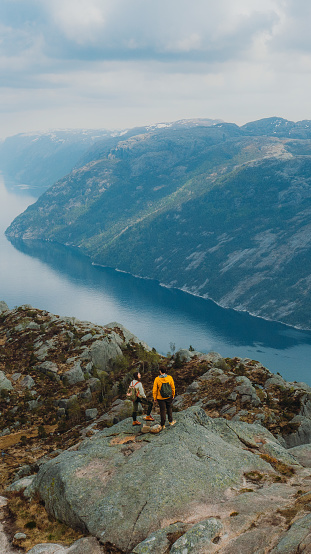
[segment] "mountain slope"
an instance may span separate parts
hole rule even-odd
[[[219,122],[219,120],[201,119],[193,119],[161,124],[125,130],[113,131],[102,129],[56,129],[44,132],[22,133],[8,137],[0,143],[0,170],[4,175],[6,186],[13,189],[26,190],[34,196],[38,197],[53,184],[76,167],[81,167],[90,161],[100,159],[108,154],[110,150],[116,146],[122,135],[123,139],[152,130],[167,128],[177,128],[203,126],[209,126]]]
[[[26,133],[8,137],[0,145],[0,169],[4,176],[6,184],[9,188],[25,189],[37,197],[41,194],[58,179],[69,173],[78,162],[79,158],[96,142],[100,140],[107,140],[111,139],[111,133],[105,130],[96,131],[79,129],[75,130],[54,130],[50,132]]]
[[[120,138],[113,148],[100,151],[86,164],[59,181],[12,223],[6,233],[10,238],[43,239],[79,247],[96,263],[121,269],[140,276],[154,278],[162,282],[217,301],[220,305],[248,311],[260,316],[307,328],[311,327],[310,308],[310,281],[311,139],[274,136],[293,132],[306,134],[309,122],[291,123],[277,117],[241,126],[223,123],[210,126],[173,126],[166,128],[153,128],[142,133]]]

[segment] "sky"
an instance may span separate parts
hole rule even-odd
[[[296,121],[311,118],[311,0],[0,0],[0,138],[18,133],[56,128],[97,128],[117,129],[192,118],[212,118],[240,124],[266,117],[277,116]]]

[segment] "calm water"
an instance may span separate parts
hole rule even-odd
[[[162,287],[154,281],[139,279],[110,269],[92,266],[88,259],[77,252],[63,247],[46,244],[11,244],[2,233],[16,215],[25,209],[34,199],[25,194],[19,195],[7,191],[0,179],[0,258],[1,262],[0,285],[0,298],[6,301],[10,308],[27,303],[37,308],[46,309],[56,314],[73,316],[101,324],[117,321],[123,324],[140,338],[165,355],[170,349],[170,343],[175,343],[176,348],[188,348],[190,344],[201,352],[217,351],[224,356],[248,357],[258,360],[271,370],[280,373],[286,379],[311,383],[310,361],[311,357],[311,332],[305,332],[218,307],[212,302],[195,297],[179,291]]]

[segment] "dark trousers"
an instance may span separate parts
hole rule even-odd
[[[159,405],[160,410],[161,422],[161,426],[165,426],[166,414],[167,412],[167,414],[169,422],[173,422],[172,411],[172,405],[173,397],[166,399],[159,399],[157,400]]]
[[[134,403],[133,401],[133,411],[132,418],[133,416],[133,421],[136,421],[138,409],[138,403],[148,405],[147,414],[148,415],[150,415],[151,411],[152,411],[153,403],[145,398],[143,397],[137,397],[137,399]]]

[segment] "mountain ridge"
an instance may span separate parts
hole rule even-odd
[[[6,232],[8,238],[49,240],[80,248],[94,263],[119,269],[138,276],[153,278],[163,283],[215,301],[221,306],[233,308],[298,327],[310,329],[309,300],[311,288],[310,265],[311,230],[309,220],[311,205],[311,138],[295,138],[299,132],[311,137],[311,122],[292,123],[276,117],[240,126],[224,123],[158,128],[118,138],[112,148],[96,145],[88,152],[89,161],[56,183],[10,225]]]
[[[195,120],[183,120],[128,129],[55,129],[44,131],[33,131],[10,136],[0,141],[0,167],[8,187],[14,190],[25,190],[38,197],[57,180],[74,169],[83,165],[87,162],[90,150],[93,160],[98,148],[111,149],[117,142],[120,137],[129,137],[133,135],[165,127],[174,128],[182,126],[211,125],[219,122],[220,120],[203,119]]]

